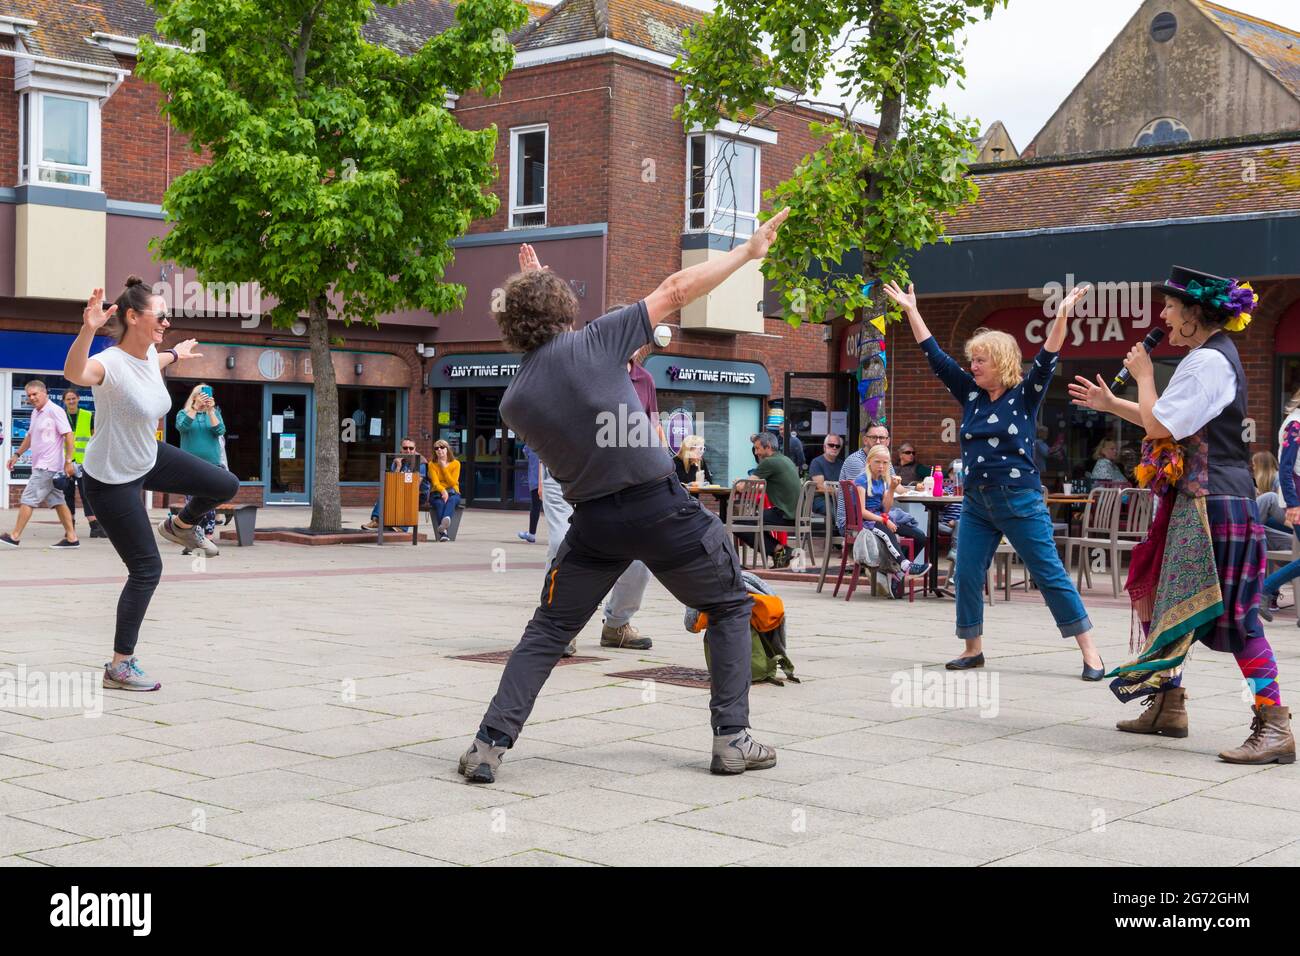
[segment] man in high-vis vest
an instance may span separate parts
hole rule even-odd
[[[107,537],[100,527],[94,515],[92,507],[84,492],[84,474],[82,466],[87,445],[93,433],[93,413],[79,407],[79,395],[76,390],[68,388],[63,395],[64,407],[74,433],[74,459],[76,470],[76,480],[68,482],[65,492],[65,499],[75,525],[76,507],[76,491],[80,486],[83,509],[89,524],[91,538]]]

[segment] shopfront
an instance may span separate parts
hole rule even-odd
[[[1039,448],[1046,462],[1042,479],[1047,487],[1056,491],[1063,482],[1088,477],[1095,464],[1094,453],[1105,438],[1117,441],[1120,453],[1119,466],[1131,480],[1140,456],[1143,429],[1116,416],[1106,415],[1071,404],[1067,387],[1079,375],[1093,382],[1099,373],[1108,383],[1123,366],[1123,359],[1134,344],[1142,340],[1159,320],[1155,309],[1149,315],[1076,317],[1072,319],[1057,370],[1039,413]],[[1020,345],[1026,368],[1042,347],[1050,320],[1045,318],[1041,307],[1002,309],[991,313],[981,325],[1012,334]],[[1183,353],[1164,342],[1153,351],[1157,390],[1163,392]],[[1136,398],[1136,389],[1131,387],[1125,397]]]
[[[225,444],[228,466],[242,484],[240,499],[273,504],[310,504],[313,490],[316,443],[324,437],[317,433],[316,402],[309,350],[230,345],[203,342],[203,358],[175,366],[180,375],[165,377],[174,408],[166,423],[166,441],[179,445],[176,417],[197,384],[210,384],[226,426]],[[377,482],[380,454],[395,451],[407,428],[409,368],[398,356],[373,352],[334,352],[339,414],[339,479],[345,505],[351,501],[348,489],[373,488]]]
[[[439,392],[435,402],[437,436],[448,442],[455,457],[462,462],[461,491],[466,501],[478,507],[527,508],[530,500],[523,444],[500,418],[500,402],[519,367],[520,355],[512,353],[467,353],[447,355],[436,359],[430,369],[428,384]]]
[[[1276,326],[1274,349],[1275,375],[1274,379],[1275,421],[1280,423],[1285,416],[1285,406],[1300,389],[1300,301],[1296,301],[1283,312]],[[1258,440],[1276,454],[1278,450],[1276,430],[1273,435],[1258,435]]]
[[[729,485],[755,467],[750,436],[761,430],[763,403],[771,394],[772,384],[767,369],[759,363],[707,359],[654,353],[644,361],[644,369],[653,376],[657,391],[659,407],[672,453],[676,454],[684,437],[691,434],[703,435],[706,445],[705,456],[716,481]]]
[[[68,351],[75,337],[71,335],[32,332],[0,331],[0,395],[4,395],[4,403],[0,407],[0,465],[7,461],[21,445],[27,433],[31,410],[25,392],[27,382],[38,379],[45,383],[52,401],[62,405],[64,392],[71,384],[61,376]],[[12,473],[0,470],[0,509],[14,506],[30,474],[30,453],[17,462]],[[80,397],[80,407],[93,412],[93,399],[89,388],[74,386]],[[92,342],[91,355],[112,344],[101,336]]]

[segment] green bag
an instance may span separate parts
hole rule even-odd
[[[751,625],[751,683],[767,682],[782,686],[787,679],[796,683],[801,683],[794,674],[795,667],[787,652],[785,623],[783,619],[779,626],[767,632],[761,632]],[[773,595],[774,593],[763,580],[747,571],[741,574],[747,590],[753,593]],[[693,609],[687,609],[685,621],[687,630],[695,632],[699,612]],[[703,642],[706,665],[711,668],[710,652],[707,640]]]

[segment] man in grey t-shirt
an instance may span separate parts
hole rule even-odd
[[[627,361],[650,340],[654,324],[717,287],[746,263],[763,259],[788,211],[783,210],[760,227],[749,240],[725,255],[673,274],[644,300],[600,318],[573,332],[579,306],[569,284],[542,267],[530,245],[520,247],[520,271],[505,284],[505,309],[497,315],[506,345],[524,352],[519,370],[500,404],[502,420],[535,451],[575,507],[569,530],[545,576],[540,604],[507,665],[475,739],[459,763],[459,772],[473,782],[493,782],[504,753],[517,739],[552,668],[630,562],[639,560],[686,606],[706,613],[712,689],[713,773],[734,774],[775,765],[776,751],[753,740],[748,731],[748,696],[751,677],[750,598],[743,585],[736,553],[722,524],[679,484],[671,458],[628,377]]]

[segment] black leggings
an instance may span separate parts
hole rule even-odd
[[[162,573],[162,562],[155,537],[155,532],[143,500],[143,490],[192,496],[179,515],[180,521],[191,525],[200,523],[204,514],[234,497],[240,485],[235,475],[168,444],[158,443],[156,464],[145,476],[125,484],[108,484],[98,481],[88,473],[84,476],[84,494],[93,507],[97,519],[128,570],[128,578],[118,602],[114,648],[117,654],[133,655],[138,638],[140,625]]]
[[[537,530],[540,515],[542,511],[542,500],[539,488],[531,490],[531,499],[529,523],[529,533],[535,535]]]

